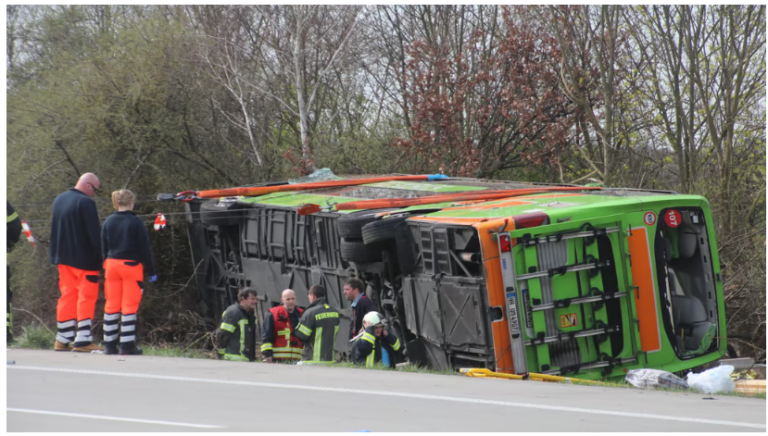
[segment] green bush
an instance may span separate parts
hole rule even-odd
[[[19,348],[42,349],[53,349],[55,338],[55,334],[42,325],[36,324],[31,324],[22,327],[22,334],[16,339],[15,346]]]

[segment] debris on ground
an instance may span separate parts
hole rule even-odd
[[[668,387],[686,389],[691,388],[686,381],[669,372],[655,369],[636,369],[628,371],[625,380],[635,387],[642,389],[652,389],[662,387]]]
[[[735,368],[730,365],[723,365],[715,367],[698,374],[692,373],[687,374],[687,381],[689,386],[694,389],[708,394],[721,393],[731,393],[735,391],[736,387],[734,381],[730,378]]]
[[[756,371],[752,369],[731,373],[731,377],[734,381],[741,380],[755,380],[760,378],[760,374]]]
[[[766,380],[751,380],[745,379],[743,380],[735,380],[735,392],[743,394],[766,394]]]

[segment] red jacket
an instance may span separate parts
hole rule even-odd
[[[275,360],[300,360],[302,352],[303,346],[302,342],[296,337],[294,332],[295,326],[291,324],[290,317],[284,306],[280,305],[270,309],[271,320],[266,320],[273,322],[274,326],[268,325],[266,328],[269,337],[264,339],[262,347],[262,353],[268,358],[270,353]],[[299,319],[303,313],[303,310],[297,307]]]

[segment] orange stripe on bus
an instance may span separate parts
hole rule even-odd
[[[472,226],[477,229],[481,241],[482,253],[486,274],[486,289],[490,307],[500,307],[503,315],[507,313],[503,282],[499,257],[499,248],[497,242],[493,241],[492,234],[488,232],[489,228],[495,230],[505,223],[503,219],[497,219],[479,223]],[[509,328],[505,315],[500,320],[491,323],[492,334],[497,372],[514,373],[514,364],[511,351]],[[514,222],[510,218],[507,224],[507,231],[514,230]]]
[[[639,323],[641,349],[646,352],[657,351],[661,348],[659,332],[657,303],[655,281],[651,264],[651,255],[646,227],[632,228],[632,235],[628,237],[629,247],[631,258],[632,283],[639,288],[636,291],[636,306]]]

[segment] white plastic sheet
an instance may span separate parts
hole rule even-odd
[[[730,393],[736,390],[736,386],[730,376],[735,368],[731,365],[722,365],[707,370],[698,374],[691,373],[687,374],[687,380],[690,387],[694,389],[708,394],[721,393]]]
[[[651,389],[659,387],[670,387],[688,389],[689,387],[686,381],[666,371],[654,369],[635,369],[628,372],[626,376],[626,381],[636,387],[643,389]]]

